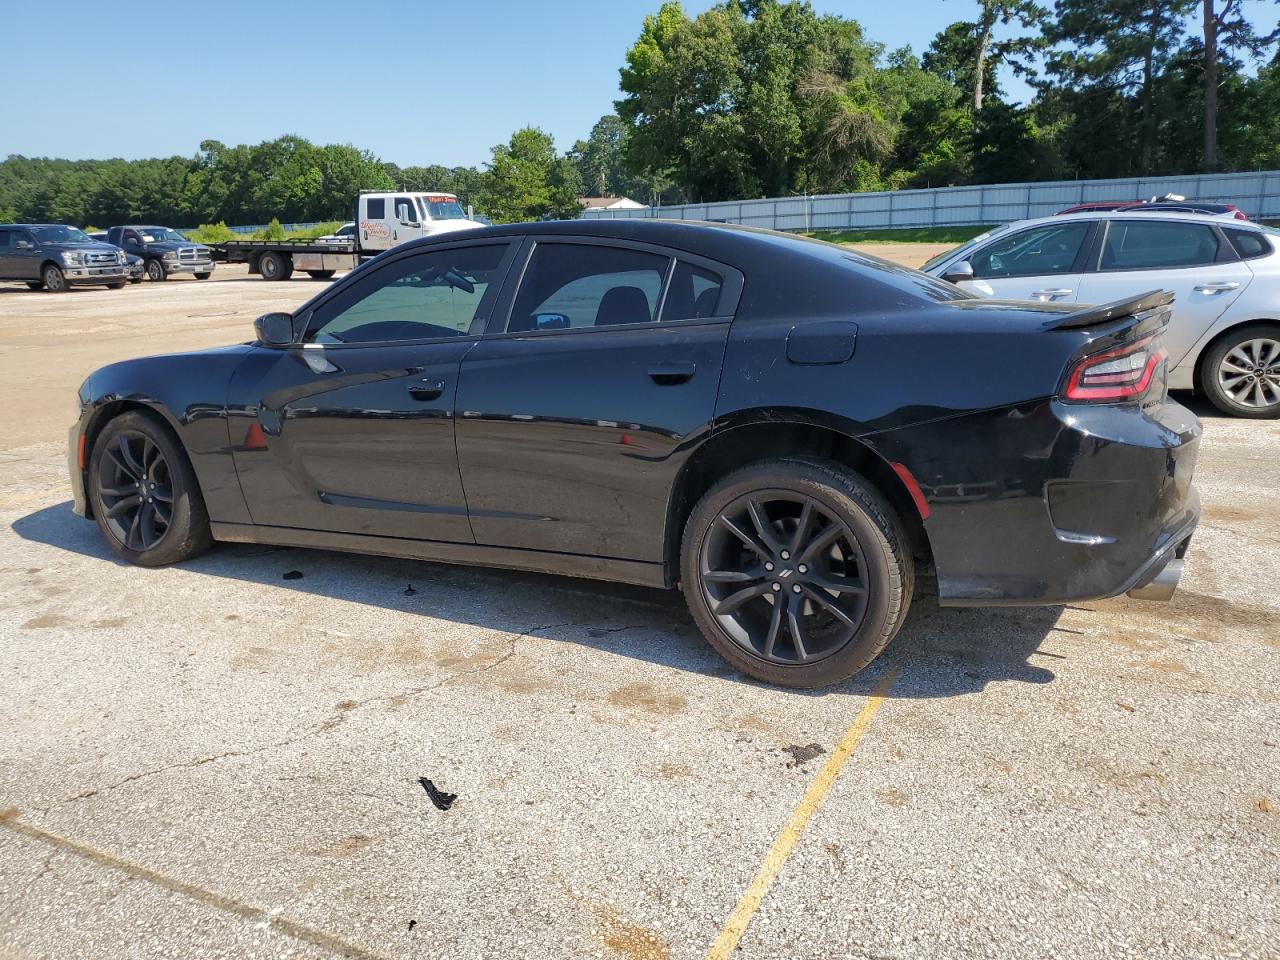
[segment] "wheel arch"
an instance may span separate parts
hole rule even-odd
[[[1203,394],[1203,386],[1204,366],[1209,353],[1224,339],[1244,329],[1255,326],[1280,325],[1280,318],[1255,317],[1238,321],[1227,327],[1214,333],[1209,339],[1200,346],[1196,355],[1193,370],[1193,384],[1196,394]]]
[[[879,453],[850,433],[848,425],[813,411],[762,409],[741,412],[717,427],[689,456],[676,479],[669,499],[664,544],[664,564],[667,581],[673,584],[679,580],[681,542],[686,522],[695,505],[707,491],[730,472],[754,462],[785,456],[816,457],[846,466],[860,474],[885,497],[902,522],[913,554],[922,561],[931,560],[932,552],[927,533],[910,491],[891,465]]]
[[[136,409],[149,414],[165,428],[184,456],[190,459],[178,428],[178,423],[167,409],[158,402],[136,398],[117,398],[98,403],[85,424],[84,467],[82,471],[85,491],[88,490],[89,465],[97,440],[108,423],[125,413]],[[92,499],[86,496],[86,510],[88,518],[93,516]],[[192,473],[199,488],[200,478],[193,466]]]

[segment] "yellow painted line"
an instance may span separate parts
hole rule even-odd
[[[261,929],[271,928],[290,937],[351,960],[385,960],[384,956],[325,932],[288,919],[278,909],[270,910],[246,904],[193,883],[180,880],[98,849],[45,830],[23,821],[17,808],[0,809],[0,828],[25,836],[104,867],[119,871],[132,878],[141,880],[254,923]]]
[[[894,663],[878,683],[823,767],[809,787],[790,818],[767,853],[761,866],[707,954],[707,960],[727,960],[734,951],[770,888],[796,846],[806,826],[833,786],[849,758],[863,737],[884,701],[901,668],[901,661]]]

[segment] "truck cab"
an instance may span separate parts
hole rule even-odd
[[[456,196],[448,193],[427,193],[407,191],[372,191],[360,193],[357,203],[356,219],[359,248],[368,251],[386,250],[413,239],[483,226],[478,222],[468,219]]]

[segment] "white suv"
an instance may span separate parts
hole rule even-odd
[[[1116,211],[1060,215],[1014,223],[992,230],[925,263],[923,270],[981,295],[998,298],[1087,303],[1104,303],[1156,289],[1174,292],[1173,315],[1163,340],[1169,355],[1169,388],[1201,390],[1221,411],[1237,417],[1280,418],[1280,232],[1255,224],[1196,214]]]

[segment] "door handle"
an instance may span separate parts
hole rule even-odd
[[[670,361],[654,364],[648,370],[648,375],[657,385],[676,385],[684,383],[691,379],[696,371],[696,364],[688,361]]]
[[[1070,296],[1073,292],[1073,288],[1048,288],[1032,292],[1031,296],[1036,299],[1043,300],[1051,300],[1058,297]]]
[[[437,399],[442,395],[445,389],[445,382],[440,379],[428,378],[408,385],[408,391],[413,398],[420,401],[428,401]]]
[[[1202,284],[1198,285],[1194,288],[1197,292],[1206,293],[1213,293],[1234,290],[1240,287],[1240,282],[1228,281],[1226,282],[1219,282]]]

